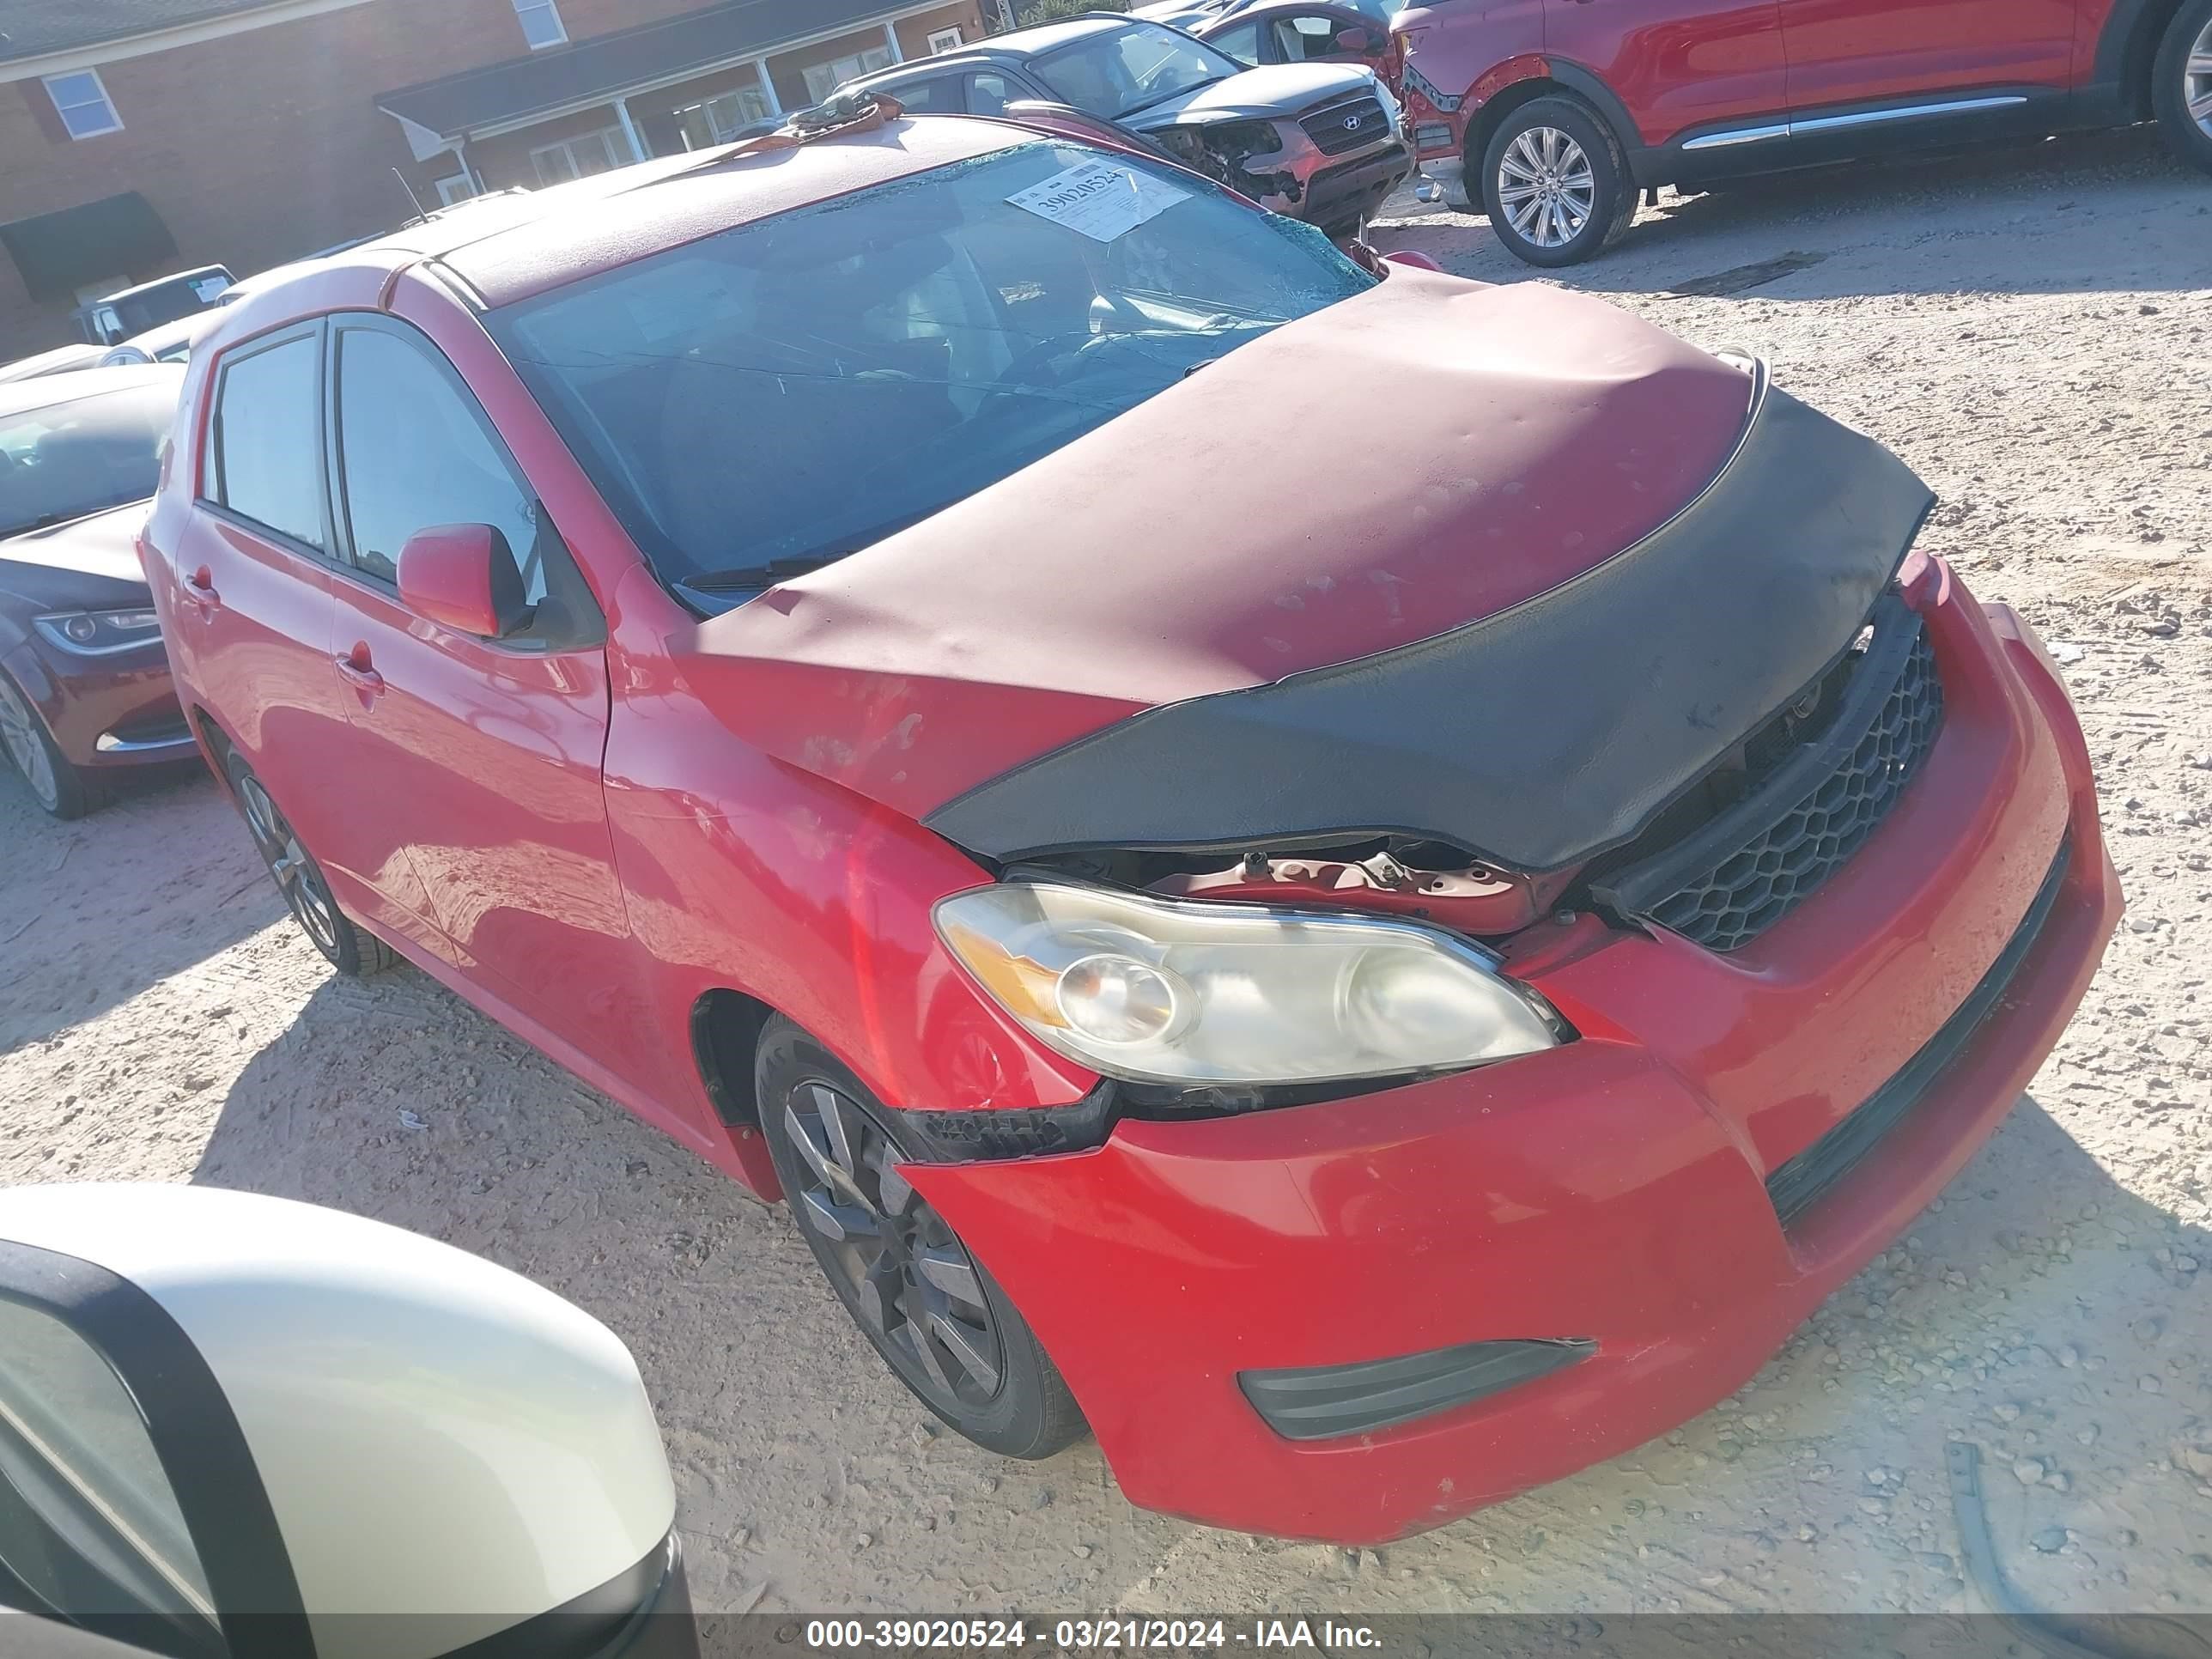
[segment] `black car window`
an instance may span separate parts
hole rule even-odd
[[[1029,143],[741,225],[492,313],[492,333],[664,580],[696,592],[757,591],[797,564],[826,562],[928,516],[1030,465],[1279,325],[1366,289],[1374,281],[1310,227],[1257,210],[1186,172],[1076,143]],[[1089,221],[1097,235],[1054,216],[1070,181],[1099,176],[1134,204],[1127,218]]]
[[[1020,100],[1025,94],[1003,75],[995,71],[980,71],[968,76],[968,107],[970,113],[988,116],[1001,114],[1010,103]]]
[[[150,497],[158,482],[159,451],[175,415],[176,386],[166,381],[62,400],[0,417],[0,538]]]
[[[396,583],[398,556],[406,540],[420,529],[451,524],[488,524],[501,532],[521,571],[528,599],[534,605],[545,592],[544,550],[540,545],[538,504],[488,434],[483,416],[428,344],[419,345],[387,325],[338,325],[337,343],[336,398],[339,474],[352,561],[364,574]]]
[[[1346,28],[1366,29],[1367,25],[1356,20],[1316,13],[1297,15],[1278,20],[1273,25],[1283,62],[1294,64],[1312,60],[1327,59],[1346,50],[1340,45],[1339,37]]]
[[[212,439],[214,499],[234,514],[318,550],[326,550],[319,412],[320,334],[310,331],[228,361],[224,366]]]
[[[909,113],[963,113],[961,76],[948,74],[885,87],[884,90]]]
[[[1237,25],[1210,36],[1207,43],[1243,64],[1255,66],[1261,63],[1261,25],[1256,21]]]

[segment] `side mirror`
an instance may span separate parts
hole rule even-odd
[[[1410,268],[1442,273],[1445,268],[1431,256],[1417,250],[1394,250],[1380,256],[1384,262]]]
[[[1370,54],[1378,50],[1378,46],[1371,33],[1365,27],[1354,27],[1340,31],[1337,37],[1338,48],[1341,51],[1361,54]]]
[[[634,1359],[617,1336],[580,1310],[502,1267],[386,1224],[286,1200],[192,1186],[90,1184],[0,1190],[0,1603],[174,1659],[314,1653],[320,1659],[434,1659],[464,1650],[697,1658],[699,1649],[675,1534],[673,1488],[658,1427]],[[33,1641],[20,1650],[69,1654],[66,1644]]]
[[[485,523],[439,526],[416,532],[405,542],[398,561],[398,585],[401,603],[416,615],[459,632],[485,639],[505,638],[527,625],[532,615],[518,568],[501,531]]]

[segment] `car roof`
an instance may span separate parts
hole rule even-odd
[[[413,257],[432,257],[465,283],[483,306],[495,307],[723,230],[921,172],[1049,137],[1004,121],[950,116],[896,118],[872,129],[828,135],[793,146],[751,149],[739,144],[624,169],[579,182],[602,187],[571,195],[574,184],[536,192],[481,219],[429,222],[357,252],[397,256],[411,241]]]
[[[0,383],[0,419],[106,392],[152,385],[167,385],[173,390],[180,387],[185,369],[175,364],[144,364],[75,370],[20,381]]]
[[[988,37],[973,46],[960,50],[958,56],[983,55],[1022,59],[1036,57],[1082,39],[1128,27],[1132,21],[1150,21],[1113,12],[1096,12]],[[903,67],[925,67],[930,60],[924,59]]]

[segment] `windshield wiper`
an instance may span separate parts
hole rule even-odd
[[[705,592],[763,588],[786,579],[807,574],[836,562],[840,555],[779,557],[752,565],[678,577],[680,585]]]

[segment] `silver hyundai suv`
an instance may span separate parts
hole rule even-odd
[[[1355,64],[1317,64],[1249,69],[1215,48],[1158,22],[1111,14],[1095,14],[993,37],[975,46],[854,80],[836,94],[870,92],[889,94],[908,113],[1001,114],[1012,105],[1058,105],[1115,125],[1171,156],[1279,212],[1307,221],[1340,238],[1351,234],[1414,170],[1395,99],[1370,70]]]

